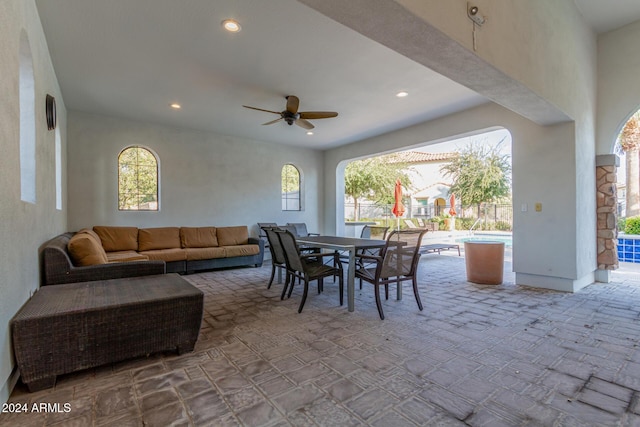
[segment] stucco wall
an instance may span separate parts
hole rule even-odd
[[[139,122],[72,111],[69,115],[68,133],[69,147],[69,228],[73,230],[94,225],[128,225],[141,227],[214,225],[215,226],[248,225],[252,234],[257,235],[257,222],[306,222],[310,230],[317,230],[322,222],[319,198],[323,189],[321,174],[322,154],[315,150],[290,147],[209,133]],[[148,148],[158,155],[160,171],[160,212],[122,212],[117,210],[117,158],[120,151],[130,145],[140,145]],[[294,164],[301,172],[303,179],[303,212],[281,211],[281,168],[286,163]]]
[[[640,20],[617,30],[598,36],[598,93],[597,154],[608,154],[612,153],[617,136],[630,115],[640,108],[640,85],[639,81],[640,69]]]
[[[56,210],[55,169],[55,132],[47,130],[45,115],[45,95],[50,92],[57,100],[58,124],[61,134],[64,170],[66,111],[53,69],[35,5],[32,0],[3,0],[0,5],[0,89],[0,146],[2,154],[0,158],[0,220],[0,402],[6,402],[10,389],[14,364],[9,329],[10,320],[29,297],[30,292],[39,287],[38,249],[42,242],[66,229],[66,212],[64,192],[62,210]],[[20,36],[23,29],[28,37],[32,54],[35,84],[36,186],[36,204],[22,202],[20,188],[20,135],[19,74],[19,56]],[[63,173],[63,189],[65,184],[65,178]]]

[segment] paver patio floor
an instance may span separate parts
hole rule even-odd
[[[365,425],[378,426],[587,426],[640,425],[640,270],[627,268],[614,272],[611,284],[594,284],[573,295],[513,285],[513,274],[506,271],[504,285],[484,286],[465,282],[464,258],[451,253],[424,255],[420,262],[420,290],[425,309],[419,312],[410,288],[405,286],[405,299],[383,301],[386,320],[379,320],[370,285],[356,292],[356,310],[353,314],[338,305],[337,287],[329,281],[320,296],[312,289],[302,314],[297,314],[300,289],[288,300],[280,301],[281,284],[265,289],[271,266],[201,273],[185,277],[205,292],[205,315],[195,352],[181,356],[165,353],[61,377],[54,389],[28,394],[20,383],[9,401],[17,403],[70,403],[70,412],[0,415],[0,425],[92,425],[351,426]]]

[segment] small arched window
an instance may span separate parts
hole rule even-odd
[[[282,187],[281,185],[282,201],[282,211],[297,211],[301,210],[301,202],[300,204],[301,197],[300,172],[296,167],[290,164],[285,164],[282,169],[281,176]]]
[[[133,146],[125,149],[118,155],[118,209],[122,211],[159,211],[158,194],[158,184],[159,180],[158,163],[156,156],[149,150],[143,147],[137,146]]]

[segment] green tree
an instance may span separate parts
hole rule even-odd
[[[483,204],[495,202],[510,195],[510,173],[511,169],[509,156],[500,154],[497,148],[481,144],[469,144],[457,156],[441,167],[440,171],[447,177],[451,178],[453,182],[448,192],[455,194],[463,205],[477,205],[479,213]]]
[[[157,182],[158,175],[157,162],[155,157],[151,152],[144,148],[140,147],[130,147],[121,152],[118,159],[119,167],[119,210],[157,210],[158,180]]]
[[[355,212],[355,220],[359,220],[359,204],[362,199],[368,199],[380,204],[388,204],[394,202],[394,190],[396,181],[399,177],[404,188],[408,189],[412,188],[408,172],[411,170],[405,162],[400,161],[396,154],[392,154],[354,161],[348,164],[345,170],[345,194],[353,199]]]

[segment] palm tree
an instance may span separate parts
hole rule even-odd
[[[623,128],[620,134],[619,139],[621,149],[625,152],[626,162],[626,218],[640,215],[640,160],[639,156],[640,152],[640,110],[631,116]]]

